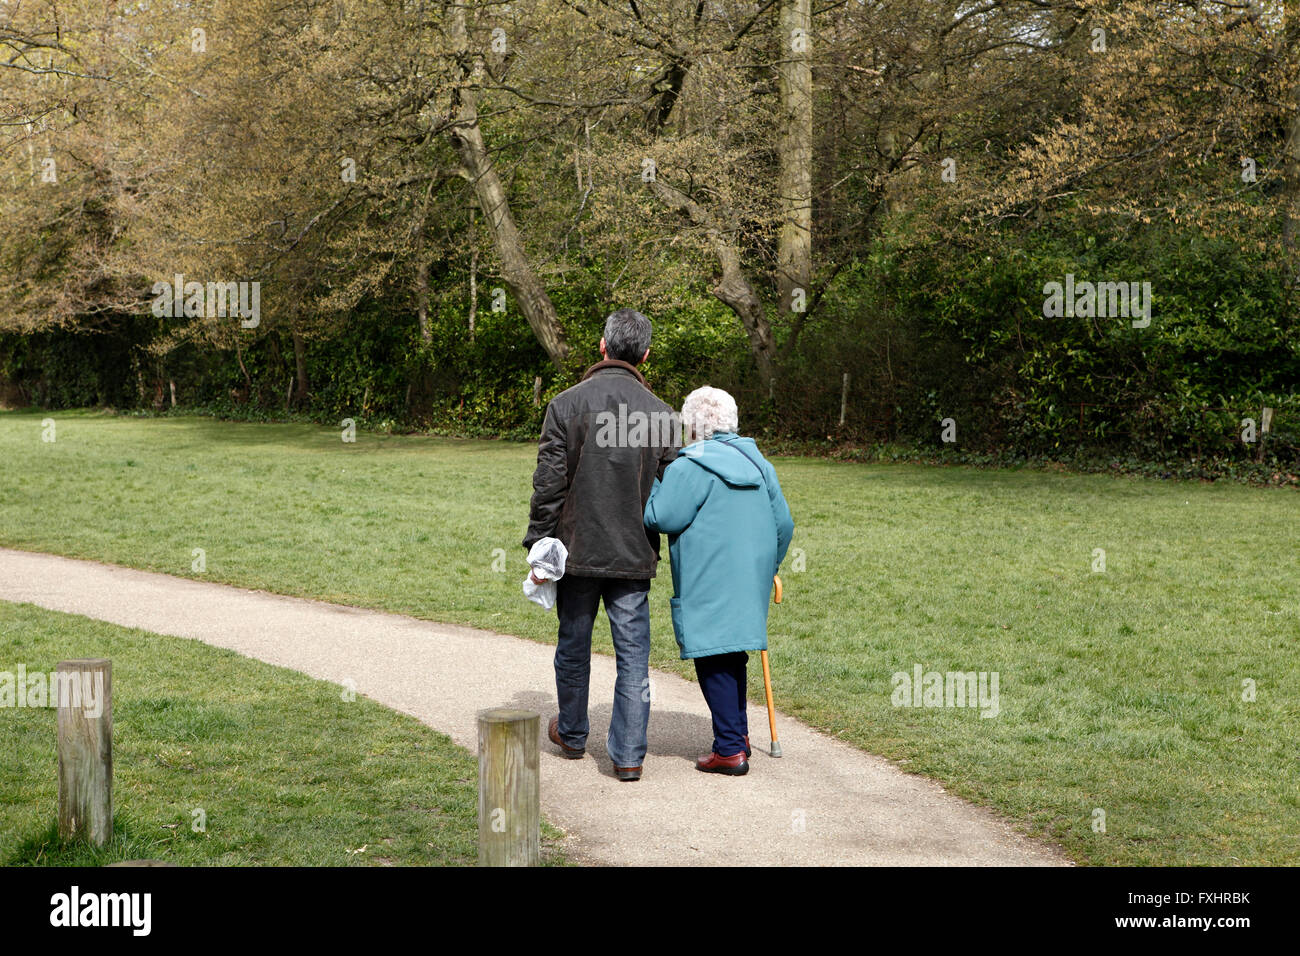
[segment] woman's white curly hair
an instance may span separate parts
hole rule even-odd
[[[709,439],[715,432],[734,432],[738,430],[738,410],[734,398],[722,389],[705,386],[691,392],[684,401],[681,414],[684,428],[688,436],[692,434],[696,440]]]

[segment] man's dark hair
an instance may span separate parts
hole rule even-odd
[[[620,360],[633,365],[639,364],[651,343],[652,327],[651,322],[644,314],[632,309],[619,309],[608,316],[604,329],[607,358]]]

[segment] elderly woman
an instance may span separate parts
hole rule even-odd
[[[732,775],[746,775],[750,752],[746,711],[747,651],[767,649],[766,624],[773,578],[788,548],[795,526],[772,465],[763,458],[752,439],[739,437],[737,407],[733,397],[721,390],[704,386],[687,396],[682,409],[682,424],[689,443],[654,485],[643,514],[646,528],[668,534],[675,596],[671,601],[672,620],[682,659],[694,659],[699,682],[712,714],[714,737],[712,753],[697,760],[697,770]]]

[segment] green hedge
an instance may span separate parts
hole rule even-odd
[[[690,389],[705,383],[730,389],[741,404],[743,428],[773,438],[866,446],[887,442],[977,456],[1115,457],[1136,461],[1219,461],[1222,471],[1253,458],[1257,447],[1241,442],[1242,421],[1267,405],[1276,410],[1267,459],[1280,468],[1300,467],[1300,334],[1291,318],[1291,300],[1274,265],[1228,243],[1172,230],[988,233],[962,246],[914,240],[904,224],[887,239],[838,271],[795,342],[791,317],[772,317],[782,356],[772,402],[757,379],[740,324],[700,284],[673,292],[674,310],[655,315],[655,338],[647,375],[656,391],[676,406]],[[533,401],[534,377],[542,378],[542,405],[594,361],[604,316],[612,308],[594,275],[577,270],[551,291],[574,350],[572,366],[561,374],[549,363],[513,302],[495,313],[485,287],[471,339],[461,277],[450,275],[431,305],[431,343],[421,343],[410,297],[395,295],[366,302],[347,318],[306,340],[311,400],[293,413],[332,423],[349,416],[366,425],[472,435],[534,436],[543,412]],[[145,348],[168,324],[151,318],[118,317],[96,333],[59,332],[0,336],[0,397],[50,408],[97,405],[139,409],[170,402],[168,382],[175,381],[181,405],[241,419],[284,416],[294,357],[288,333],[269,324],[247,335],[241,354],[253,386],[248,390],[234,351],[188,344],[156,358]],[[1135,329],[1123,318],[1045,317],[1043,287],[1070,272],[1081,281],[1150,281],[1154,310],[1149,328]],[[941,420],[957,422],[956,447],[941,442]],[[851,376],[844,425],[839,420],[844,373]]]

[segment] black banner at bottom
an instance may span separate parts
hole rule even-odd
[[[1281,909],[1295,873],[1279,869],[756,869],[610,869],[550,868],[538,870],[336,868],[332,869],[277,868],[257,869],[119,867],[95,869],[0,868],[0,909],[9,943],[36,936],[100,937],[130,944],[149,941],[221,943],[256,938],[258,942],[375,942],[377,932],[463,927],[477,934],[514,936],[521,932],[548,932],[547,924],[576,922],[581,936],[595,944],[603,935],[612,944],[740,931],[744,938],[780,922],[816,937],[845,932],[881,940],[899,931],[919,942],[936,934],[943,945],[976,940],[1042,939],[1043,930],[1060,940],[1123,939],[1207,940],[1225,946],[1284,931]]]

